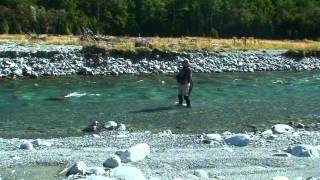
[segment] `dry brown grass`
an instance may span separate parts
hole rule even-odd
[[[304,50],[320,50],[320,41],[304,40],[268,40],[256,39],[252,37],[246,38],[220,39],[207,38],[199,37],[182,37],[178,38],[162,37],[147,37],[152,43],[152,49],[157,49],[163,51],[218,51],[232,49],[273,49]],[[26,44],[44,44],[67,45],[80,45],[85,46],[96,45],[101,47],[125,50],[136,50],[134,44],[136,37],[116,37],[117,41],[113,42],[103,41],[81,41],[79,36],[49,36],[44,40],[27,40],[24,35],[0,35],[0,42],[16,42]]]

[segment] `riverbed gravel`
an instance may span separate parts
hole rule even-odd
[[[28,166],[45,166],[58,165],[67,167],[76,162],[83,161],[89,166],[95,166],[102,167],[103,162],[117,151],[128,148],[139,143],[145,143],[149,144],[151,148],[151,152],[149,156],[143,160],[136,162],[123,163],[126,165],[137,167],[142,171],[145,177],[159,177],[162,179],[172,179],[177,178],[190,179],[196,170],[203,170],[207,172],[210,178],[219,177],[225,177],[225,179],[269,179],[275,176],[285,176],[292,178],[301,176],[306,177],[320,177],[318,158],[287,156],[281,156],[276,154],[285,154],[288,148],[298,144],[306,144],[311,145],[319,149],[320,139],[320,133],[315,131],[307,131],[301,130],[286,134],[277,134],[271,139],[269,138],[270,134],[266,133],[246,133],[250,138],[249,144],[245,146],[234,146],[226,144],[225,141],[215,141],[208,144],[202,141],[201,135],[189,134],[177,134],[167,135],[159,133],[154,134],[149,132],[134,133],[110,131],[104,132],[97,135],[88,134],[81,137],[70,137],[62,138],[44,139],[42,140],[51,146],[42,146],[36,147],[32,150],[25,150],[19,149],[20,144],[34,141],[31,139],[0,139],[0,168]]]
[[[48,76],[60,76],[80,74],[83,75],[109,75],[132,74],[169,73],[173,73],[178,72],[179,62],[183,60],[188,59],[191,63],[192,70],[195,72],[209,73],[216,72],[243,72],[266,71],[295,71],[316,70],[320,70],[320,61],[319,57],[314,57],[294,58],[286,56],[286,50],[249,50],[247,51],[233,50],[222,52],[172,52],[168,53],[162,52],[153,52],[137,54],[137,53],[128,54],[114,53],[86,53],[81,46],[67,45],[25,45],[10,43],[2,43],[0,46],[0,77],[25,76],[35,77]]]

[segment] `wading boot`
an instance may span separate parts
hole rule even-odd
[[[178,95],[179,104],[178,105],[182,106],[183,100],[183,99],[182,95]]]
[[[190,100],[188,96],[184,96],[184,98],[187,104],[187,108],[190,108],[191,106]]]

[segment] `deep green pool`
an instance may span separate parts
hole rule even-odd
[[[320,120],[320,72],[259,72],[255,73],[194,74],[194,87],[191,98],[192,102],[192,108],[176,107],[176,85],[174,80],[171,76],[163,75],[137,76],[102,77],[79,76],[46,78],[37,80],[33,79],[20,79],[16,80],[0,79],[0,137],[33,137],[71,136],[83,134],[81,130],[95,120],[102,122],[112,120],[126,124],[129,130],[149,130],[155,132],[170,129],[176,132],[190,133],[219,132],[227,130],[236,131],[246,129],[246,124],[254,124],[260,127],[267,128],[277,122],[287,122],[291,120],[301,120],[306,124]],[[84,96],[78,97],[69,97],[61,101],[52,101],[47,99],[54,96],[64,96],[76,92]]]

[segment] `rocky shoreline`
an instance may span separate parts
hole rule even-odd
[[[119,130],[104,131],[98,134],[87,135],[80,137],[72,137],[35,140],[29,139],[0,139],[0,168],[12,167],[18,169],[13,172],[17,173],[19,167],[36,166],[46,166],[59,165],[67,168],[56,177],[46,177],[46,179],[110,179],[114,180],[120,178],[128,180],[133,179],[164,179],[186,180],[215,179],[270,179],[279,176],[283,179],[304,179],[311,178],[315,179],[320,177],[319,169],[320,133],[316,131],[308,131],[301,129],[295,129],[287,125],[279,124],[264,132],[236,134],[229,132],[218,134],[203,134],[199,135],[173,134],[169,131],[154,134],[149,131],[131,133],[127,131]]]
[[[147,51],[137,52],[124,52],[112,50],[106,50],[94,47],[85,47],[69,45],[24,45],[3,43],[5,44],[0,44],[0,77],[10,77],[15,76],[19,77],[26,76],[32,77],[51,76],[60,76],[81,74],[82,75],[109,75],[132,74],[169,73],[174,73],[178,71],[178,65],[181,60],[188,59],[191,63],[193,71],[206,73],[215,72],[243,72],[266,71],[289,71],[320,70],[320,58],[315,56],[304,57],[300,58],[290,57],[286,54],[286,50],[261,50],[239,51],[217,52],[218,53],[198,52],[191,53],[185,52],[174,52],[166,53],[157,51],[145,52]]]

